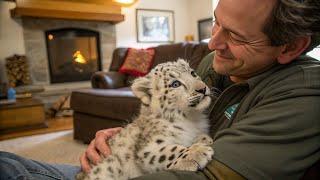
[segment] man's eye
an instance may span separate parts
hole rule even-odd
[[[175,88],[179,87],[180,85],[181,87],[181,82],[177,80],[173,81],[170,85],[170,87]]]
[[[194,77],[197,77],[197,73],[196,75],[195,71],[191,71],[191,75]]]
[[[247,42],[244,40],[240,37],[235,34],[231,33],[229,33],[229,37],[231,41],[232,42],[236,44],[244,44]]]

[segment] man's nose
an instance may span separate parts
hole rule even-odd
[[[225,33],[221,27],[219,27],[213,26],[211,38],[209,42],[208,46],[210,50],[223,50],[227,48],[227,43],[226,45],[227,38]]]

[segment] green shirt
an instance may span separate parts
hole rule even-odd
[[[248,179],[298,179],[302,176],[306,169],[320,159],[320,62],[306,56],[300,57],[291,63],[284,65],[277,65],[267,71],[260,74],[242,83],[232,84],[228,77],[216,74],[212,69],[213,53],[211,53],[202,61],[197,70],[197,72],[209,86],[215,87],[223,91],[210,108],[211,133],[215,141],[213,147],[215,151],[215,159]],[[208,164],[207,169],[212,172]]]

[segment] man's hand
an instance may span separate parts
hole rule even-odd
[[[107,157],[107,156],[111,154],[111,151],[107,143],[107,140],[111,137],[118,133],[123,128],[119,127],[116,127],[118,128],[113,128],[97,131],[95,137],[90,143],[84,154],[80,157],[80,161],[81,167],[84,172],[89,173],[89,172],[91,168],[90,163],[96,164],[101,161],[101,156]]]

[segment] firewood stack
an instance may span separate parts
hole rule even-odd
[[[14,55],[13,56],[6,58],[6,68],[8,80],[10,85],[14,86],[14,87],[23,85],[27,85],[31,83],[29,68],[26,56]]]

